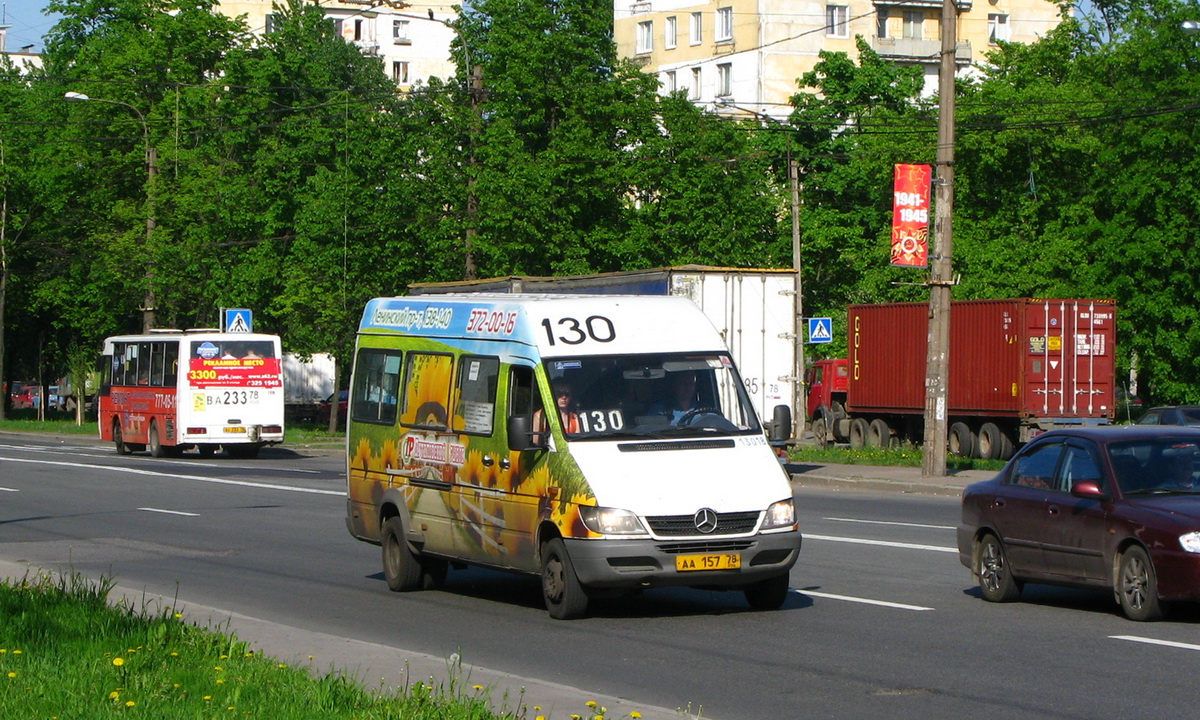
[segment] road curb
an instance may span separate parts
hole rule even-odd
[[[908,493],[958,497],[963,493],[964,485],[961,481],[940,482],[936,479],[921,481],[859,477],[838,477],[808,473],[791,475],[792,484],[797,486],[830,489],[871,492]]]

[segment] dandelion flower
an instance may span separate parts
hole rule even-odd
[[[112,660],[112,665],[119,667],[123,666],[125,662],[123,658],[117,657]]]
[[[170,655],[172,657],[178,657],[179,653],[177,652],[171,652]]]
[[[590,700],[585,703],[587,707],[591,708],[593,709],[597,707],[597,702],[593,700]]]
[[[109,695],[109,699],[115,700],[119,698],[119,692],[117,691],[112,691]]]
[[[132,700],[128,700],[130,701],[126,701],[125,706],[131,708],[135,706],[136,702]]]
[[[635,710],[630,713],[630,717],[634,720],[638,720],[642,717],[641,713]]]
[[[479,691],[483,689],[483,685],[476,684],[472,686],[473,690]]]
[[[202,697],[204,701],[209,701],[213,698],[209,695],[206,695]]]
[[[214,670],[219,672],[222,671],[223,671],[223,667],[219,666],[215,666],[214,669]]]
[[[7,677],[11,679],[15,678],[17,677],[17,673],[15,671],[11,671],[7,673]]]
[[[225,680],[220,678],[215,681],[217,685],[218,684],[224,684]]]
[[[287,665],[282,663],[277,666],[279,669],[283,669],[287,668]]]
[[[19,655],[23,653],[23,651],[19,649],[15,649],[13,652],[14,655]]]

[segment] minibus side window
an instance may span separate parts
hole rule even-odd
[[[164,359],[164,374],[163,385],[166,387],[176,387],[178,380],[178,366],[179,342],[170,342],[166,344]]]
[[[150,385],[160,387],[164,386],[164,365],[166,344],[162,342],[154,342],[152,346],[151,364]]]
[[[445,431],[448,427],[448,408],[452,375],[453,356],[446,354],[409,352],[405,376],[401,425]]]
[[[397,417],[398,395],[402,364],[402,352],[396,351],[365,349],[360,351],[355,364],[356,371],[352,406],[352,416],[355,421],[393,425]]]
[[[452,421],[452,429],[457,432],[469,434],[492,435],[494,420],[496,395],[499,372],[499,359],[494,357],[464,356],[459,361],[457,389],[457,400]]]
[[[513,366],[510,371],[508,402],[507,414],[508,418],[506,430],[510,449],[523,450],[545,447],[547,440],[546,433],[531,433],[533,414],[541,412],[543,406],[541,398],[535,383],[534,371],[532,367],[524,366]]]

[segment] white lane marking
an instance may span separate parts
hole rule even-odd
[[[56,461],[25,459],[3,458],[4,461],[12,462],[49,465],[152,476],[157,477],[164,477],[227,485],[302,493],[344,497],[346,491],[303,488],[269,483],[264,483],[173,473],[169,473],[116,466],[98,465],[60,461]]]
[[[86,446],[63,446],[47,447],[4,445],[0,444],[0,449],[5,449],[44,453],[56,453],[67,449],[82,451],[78,454],[90,457],[104,458],[113,456],[111,452],[107,453],[97,452],[94,447]],[[189,467],[215,467],[239,469],[258,469],[262,466],[236,466],[223,463],[197,461],[188,459],[183,461]],[[323,471],[307,469],[287,468],[278,468],[272,467],[272,471],[306,474],[319,474]]]
[[[931,611],[935,608],[861,598],[820,592],[808,590],[796,590],[796,592],[813,597],[836,600],[899,609],[914,611]]]
[[[804,533],[802,537],[806,540],[811,539],[847,543],[907,549],[911,549],[950,553],[958,553],[958,547],[948,547],[920,544],[887,541],[845,537],[831,536]]]
[[[19,490],[14,488],[0,487],[0,491],[9,492],[19,492]]]
[[[191,517],[199,517],[199,514],[187,512],[145,507],[139,507],[138,510],[141,511]]]
[[[1169,647],[1200,651],[1200,645],[1155,639],[1136,636],[1114,635],[1109,638],[1115,639]]]
[[[946,526],[929,524],[911,523],[892,521],[884,521],[834,517],[825,517],[824,520],[833,521],[855,523],[884,525],[934,529],[955,530],[955,526]]]

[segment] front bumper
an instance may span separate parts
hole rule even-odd
[[[617,539],[563,539],[580,583],[593,588],[628,588],[678,586],[701,587],[740,587],[788,572],[796,562],[803,538],[799,530],[737,538],[685,538],[662,540],[645,538],[625,540]],[[729,554],[735,552],[741,555],[741,567],[733,570],[676,571],[676,556],[684,555]]]

